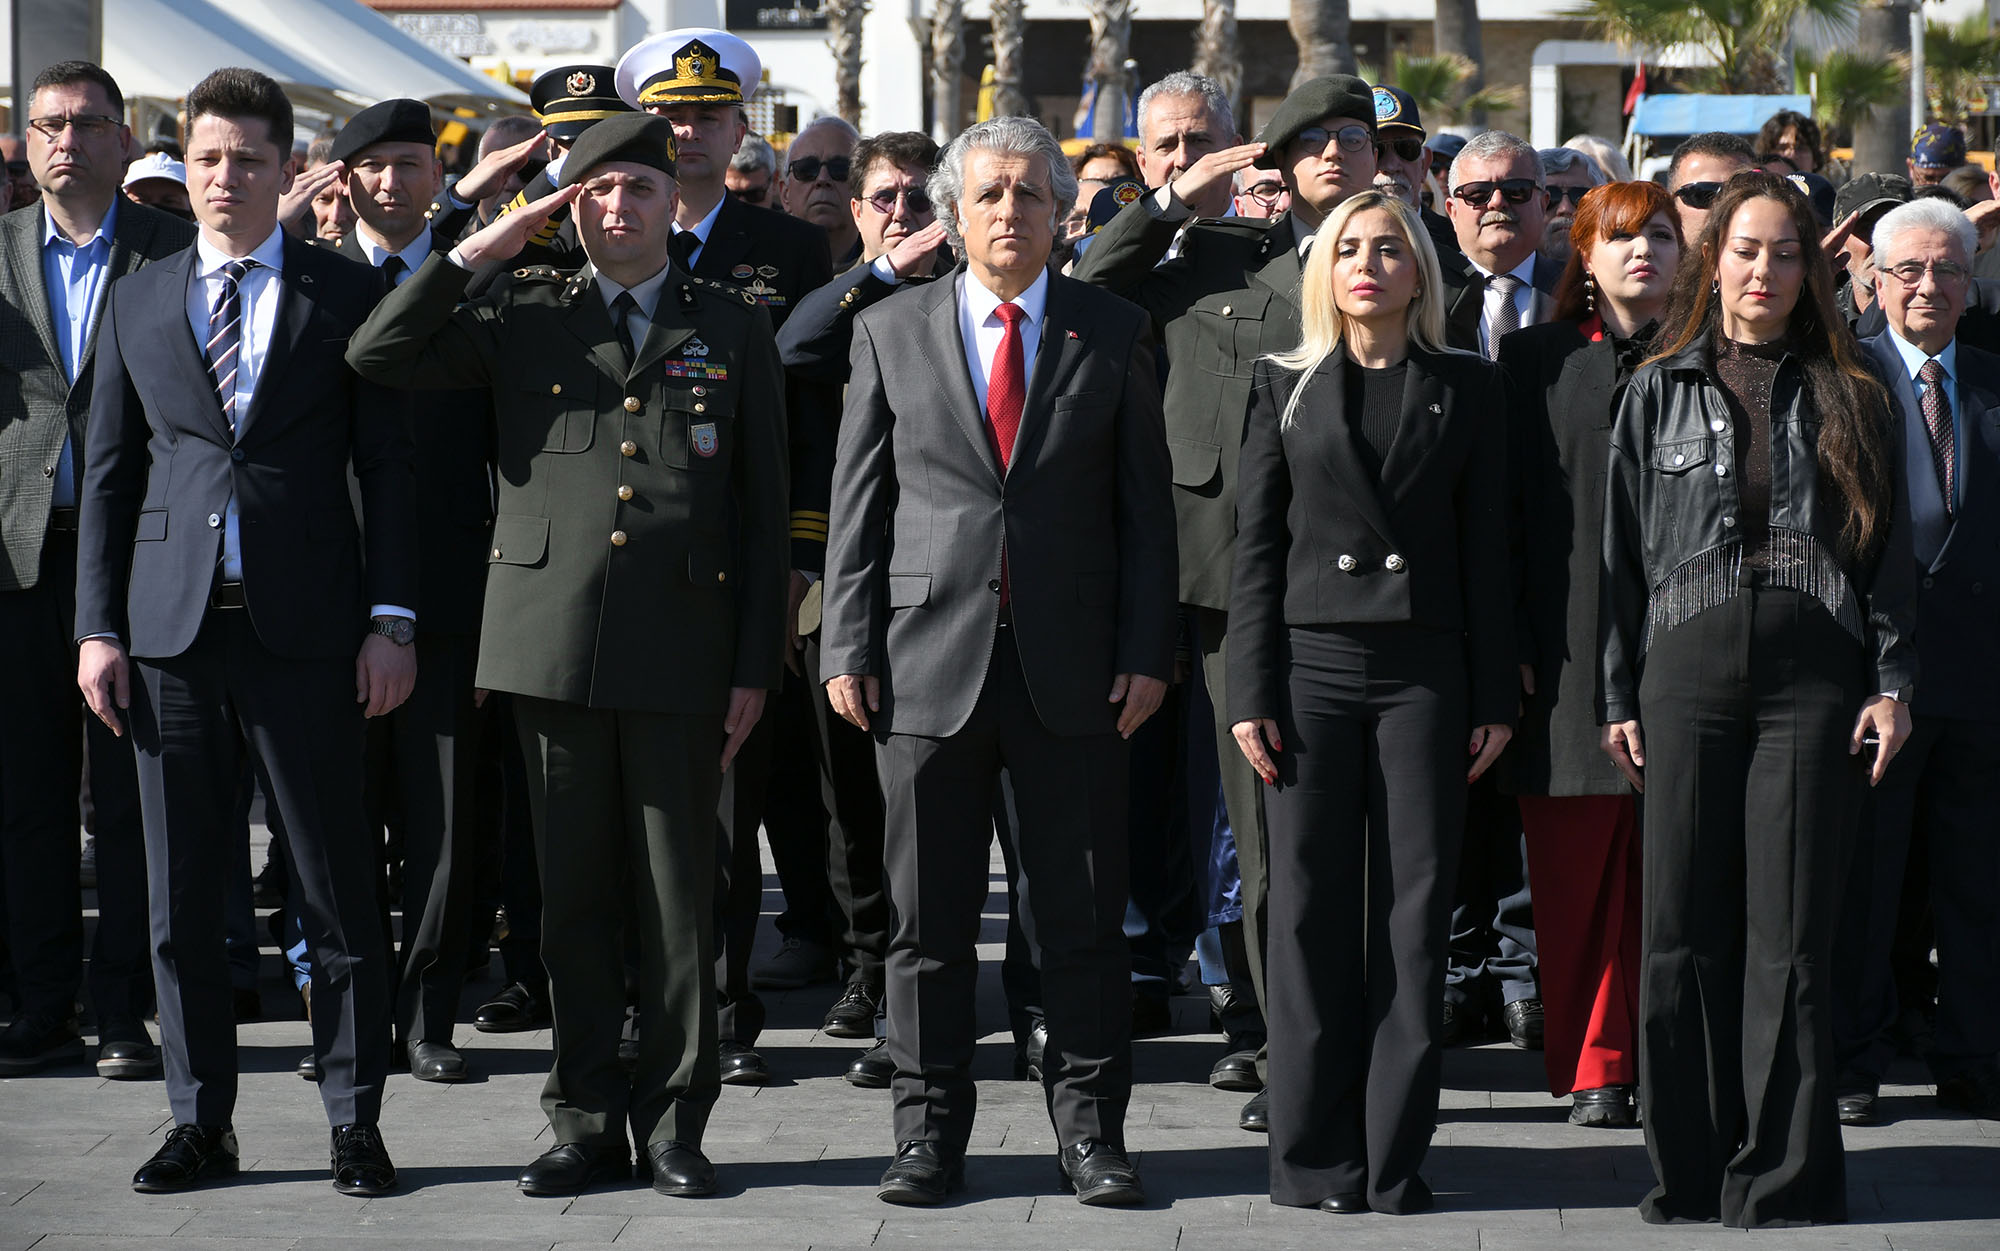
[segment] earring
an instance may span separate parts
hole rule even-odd
[[[1586,271],[1584,275],[1584,282],[1587,306],[1589,312],[1594,313],[1595,307],[1595,284],[1592,276]]]

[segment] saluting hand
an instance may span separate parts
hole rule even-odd
[[[1233,725],[1232,732],[1242,753],[1263,782],[1268,785],[1276,782],[1277,774],[1273,754],[1283,751],[1278,724],[1273,718],[1244,720]]]
[[[1266,150],[1266,144],[1255,142],[1207,153],[1171,183],[1172,194],[1184,204],[1193,205],[1218,184],[1231,182],[1237,172],[1252,165]]]
[[[332,161],[301,174],[294,179],[291,189],[281,196],[278,206],[278,221],[291,233],[311,238],[314,233],[312,205],[319,193],[343,178],[346,171],[344,162]]]
[[[466,203],[477,203],[503,190],[510,176],[538,154],[546,137],[545,130],[521,142],[489,153],[458,181],[454,189],[458,199]]]
[[[764,707],[767,693],[763,688],[731,688],[729,704],[724,724],[726,738],[720,763],[721,771],[726,772],[760,717]]]
[[[575,200],[582,190],[582,184],[576,183],[510,212],[504,213],[458,246],[458,256],[468,268],[477,269],[486,262],[508,259],[520,253],[532,235],[542,227],[555,212]]]
[[[868,712],[880,710],[880,681],[876,676],[842,675],[827,680],[824,684],[831,708],[844,719],[865,732],[870,728]]]
[[[947,233],[942,222],[935,221],[902,239],[885,254],[888,264],[898,278],[906,280],[917,275],[934,263],[935,253],[946,241]]]

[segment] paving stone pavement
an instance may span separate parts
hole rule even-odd
[[[990,1030],[978,1048],[979,1113],[964,1198],[934,1211],[887,1207],[872,1191],[891,1149],[887,1092],[852,1089],[840,1076],[859,1044],[820,1035],[816,1026],[836,991],[830,986],[768,996],[772,1024],[759,1045],[779,1077],[767,1088],[725,1088],[705,1143],[720,1172],[723,1193],[707,1200],[666,1200],[638,1182],[607,1186],[570,1200],[524,1198],[511,1183],[522,1165],[550,1144],[537,1100],[548,1060],[549,1034],[458,1035],[476,1077],[455,1087],[391,1078],[381,1124],[403,1182],[397,1195],[366,1201],[337,1196],[328,1183],[325,1122],[315,1091],[292,1072],[310,1042],[304,1021],[268,1020],[239,1027],[241,1086],[236,1118],[245,1172],[238,1182],[174,1196],[135,1195],[128,1180],[171,1123],[162,1084],[101,1081],[85,1066],[0,1082],[0,1251],[156,1247],[174,1249],[489,1248],[525,1251],[620,1246],[839,1251],[868,1247],[963,1251],[1287,1251],[1545,1251],[1552,1247],[1630,1250],[2000,1251],[2000,1124],[1938,1113],[1914,1064],[1884,1094],[1885,1125],[1846,1132],[1851,1225],[1750,1234],[1707,1227],[1647,1227],[1633,1209],[1651,1181],[1640,1133],[1570,1128],[1541,1084],[1539,1056],[1500,1044],[1448,1053],[1438,1131],[1426,1171],[1440,1209],[1418,1217],[1338,1216],[1274,1207],[1266,1197],[1264,1140],[1234,1127],[1242,1096],[1210,1090],[1204,1078],[1220,1047],[1200,998],[1174,1001],[1175,1036],[1138,1041],[1128,1138],[1152,1200],[1140,1210],[1086,1210],[1054,1186],[1054,1141],[1039,1088],[1008,1080],[1012,1057],[996,980],[1005,909],[997,858],[983,944],[982,1021]],[[263,994],[268,1011],[291,1002],[268,948]],[[489,978],[467,986],[466,1012],[495,986]],[[766,913],[783,906],[767,861]],[[776,946],[767,917],[761,940]]]

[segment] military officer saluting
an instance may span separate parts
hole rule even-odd
[[[778,683],[785,630],[787,476],[780,368],[767,315],[745,294],[690,277],[668,257],[677,164],[670,124],[635,113],[597,123],[570,149],[556,194],[497,220],[444,257],[434,255],[352,336],[347,359],[362,375],[396,387],[489,387],[495,397],[499,488],[477,677],[479,687],[510,693],[527,759],[544,910],[557,1051],[542,1100],[557,1145],[526,1168],[518,1184],[529,1194],[573,1194],[595,1180],[626,1175],[628,1126],[656,1190],[677,1196],[711,1193],[716,1178],[699,1145],[719,1087],[712,967],[715,812],[721,777]],[[559,206],[572,205],[587,264],[573,277],[525,267],[503,291],[460,303],[474,268],[509,254]],[[629,1078],[616,1057],[625,999],[617,883],[634,885],[645,1031]]]

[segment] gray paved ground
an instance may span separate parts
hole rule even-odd
[[[246,1173],[240,1182],[177,1196],[137,1196],[128,1181],[171,1122],[161,1084],[99,1081],[86,1067],[0,1082],[0,1250],[156,1246],[172,1248],[579,1248],[604,1244],[704,1248],[1100,1249],[1106,1251],[1317,1248],[1536,1251],[1551,1246],[1629,1250],[1729,1248],[2000,1250],[2000,1124],[1937,1114],[1921,1084],[1886,1089],[1887,1125],[1847,1134],[1850,1226],[1749,1235],[1705,1227],[1649,1228],[1632,1211],[1651,1179],[1639,1133],[1569,1128],[1541,1087],[1539,1057],[1498,1045],[1448,1055],[1442,1113],[1427,1170],[1441,1209],[1419,1217],[1338,1217],[1273,1207],[1265,1197],[1263,1141],[1234,1127],[1240,1096],[1209,1090],[1204,1079],[1219,1046],[1198,999],[1176,1000],[1175,1023],[1191,1032],[1135,1045],[1138,1079],[1127,1134],[1154,1201],[1143,1210],[1084,1210],[1053,1186],[1053,1139],[1038,1089],[1007,1080],[1011,1055],[992,969],[982,1004],[991,1029],[979,1048],[980,1110],[966,1198],[940,1210],[893,1209],[872,1196],[890,1147],[887,1092],[853,1090],[839,1076],[857,1046],[816,1032],[832,988],[776,996],[761,1048],[782,1079],[766,1089],[725,1088],[706,1146],[720,1168],[724,1193],[709,1200],[668,1200],[633,1182],[568,1200],[523,1198],[511,1184],[521,1165],[549,1144],[537,1103],[549,1036],[460,1034],[477,1079],[454,1087],[392,1078],[382,1124],[404,1184],[398,1195],[364,1202],[335,1195],[327,1184],[326,1129],[315,1091],[292,1074],[309,1040],[303,1021],[267,1021],[240,1028],[242,1085],[236,1120]],[[985,958],[998,961],[1005,896],[990,901]],[[267,955],[266,1006],[289,1004]],[[468,986],[467,1011],[493,983]]]

